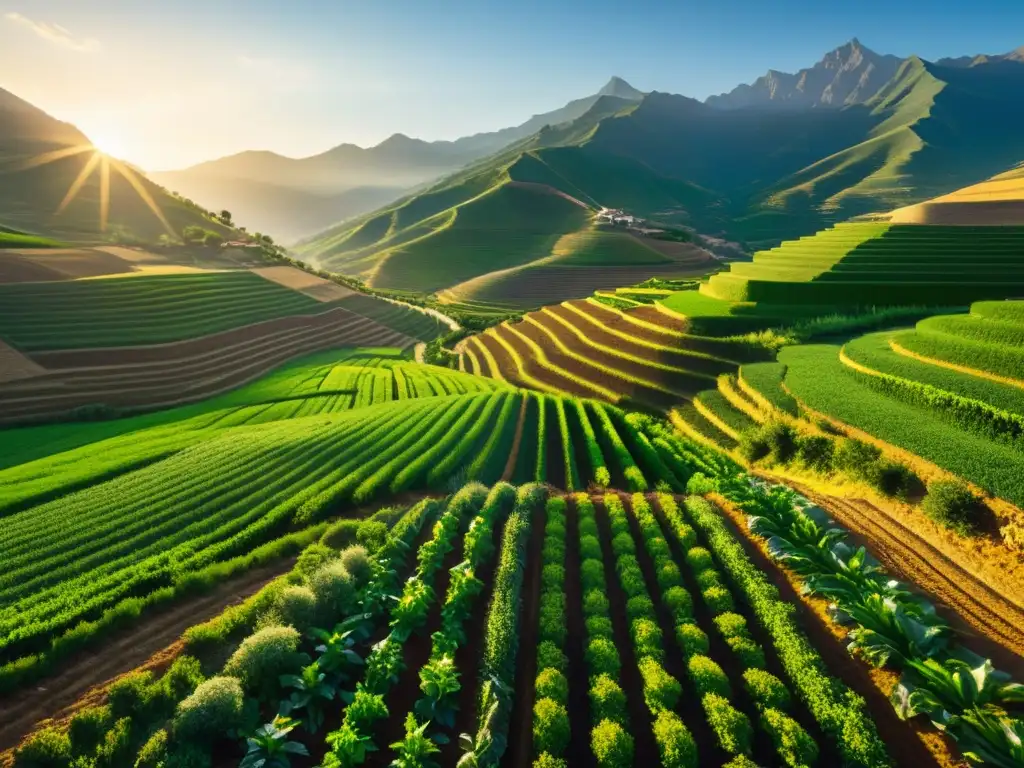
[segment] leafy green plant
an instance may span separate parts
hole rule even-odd
[[[402,645],[393,635],[389,635],[375,645],[366,660],[366,667],[365,686],[368,691],[375,693],[381,693],[385,692],[398,681],[400,674],[405,668]]]
[[[619,723],[608,720],[602,720],[591,730],[591,747],[599,768],[628,768],[633,765],[634,747],[633,739]]]
[[[727,644],[735,656],[739,663],[744,669],[757,668],[763,668],[766,664],[765,655],[763,649],[752,639],[748,637],[738,636],[726,638]]]
[[[298,721],[279,714],[272,722],[263,725],[251,736],[246,739],[247,750],[239,768],[290,768],[290,755],[307,756],[309,752],[303,743],[288,740],[288,735],[298,725]]]
[[[995,669],[989,659],[973,666],[959,659],[951,658],[942,661],[916,658],[906,660],[904,677],[892,694],[892,701],[901,717],[912,717],[919,714],[927,715],[939,728],[946,728],[951,718],[958,713],[974,709],[1000,715],[1007,709],[1024,704],[1024,685],[1013,682],[1008,675]]]
[[[67,734],[53,727],[48,727],[35,732],[15,751],[14,764],[17,768],[66,768],[70,763],[72,757],[71,742]]]
[[[692,735],[677,714],[663,708],[657,714],[654,724],[654,734],[661,759],[661,765],[665,768],[698,768],[698,758],[697,747]]]
[[[660,662],[664,659],[664,650],[662,646],[662,634],[658,625],[652,620],[645,618],[633,620],[630,628],[632,638],[637,657],[647,656]]]
[[[541,698],[534,704],[533,740],[535,748],[540,752],[547,752],[555,756],[561,755],[568,746],[570,735],[570,728],[568,714],[565,706],[549,698]]]
[[[728,699],[731,695],[731,687],[724,671],[715,661],[705,655],[694,655],[689,658],[687,664],[688,673],[696,689],[699,694],[713,693]]]
[[[359,685],[351,701],[345,710],[344,722],[360,733],[366,733],[370,731],[374,723],[388,717],[388,712],[383,695],[371,693]]]
[[[599,637],[590,640],[585,651],[586,662],[593,675],[606,674],[613,678],[617,678],[621,667],[620,657],[614,643],[609,639]]]
[[[979,530],[983,510],[980,501],[966,485],[954,480],[937,480],[928,484],[926,496],[922,504],[922,511],[936,522],[955,531],[961,535],[971,535]]]
[[[678,643],[683,651],[685,656],[690,657],[696,654],[706,654],[710,647],[710,642],[706,633],[695,624],[691,623],[681,623],[676,628],[676,638]]]
[[[714,733],[718,742],[722,749],[731,754],[746,754],[750,752],[753,736],[753,730],[751,724],[744,714],[735,709],[726,698],[714,693],[707,693],[702,698],[702,703],[708,724]]]
[[[781,710],[787,709],[790,704],[790,695],[784,684],[777,677],[762,669],[756,668],[750,668],[743,672],[744,685],[750,696],[757,706],[764,708],[771,708]]]
[[[627,706],[625,694],[620,686],[611,675],[601,673],[593,676],[589,693],[593,719],[598,722],[606,720],[622,724],[627,723]]]
[[[654,713],[664,710],[671,710],[676,706],[682,694],[682,686],[652,657],[642,657],[638,663],[638,667],[643,681],[643,689],[644,699],[650,711]]]
[[[568,682],[565,676],[561,671],[549,667],[542,668],[535,681],[536,698],[549,698],[564,705],[568,703]]]
[[[319,641],[314,650],[318,654],[317,661],[320,669],[329,674],[334,675],[336,680],[343,682],[351,678],[351,674],[356,668],[364,666],[364,660],[354,649],[359,635],[357,630],[343,630],[340,626],[333,631],[315,629],[310,633],[314,639]]]
[[[556,669],[563,673],[567,671],[568,667],[568,660],[559,646],[550,641],[543,641],[537,647],[537,664],[540,669],[551,668]]]
[[[768,708],[761,713],[761,726],[769,735],[783,763],[791,768],[800,768],[814,763],[818,756],[818,748],[815,742],[795,720],[779,710]]]
[[[461,689],[460,674],[451,655],[429,660],[420,670],[420,689],[424,695],[415,705],[414,710],[417,715],[427,721],[433,721],[447,728],[453,727],[457,708],[456,695]]]
[[[680,622],[692,618],[693,612],[693,601],[689,592],[683,586],[674,586],[662,592],[662,601],[669,610],[675,621]]]
[[[240,680],[246,692],[255,694],[265,701],[276,701],[280,676],[297,671],[301,666],[303,660],[297,651],[300,638],[298,631],[291,627],[278,626],[265,628],[246,638],[224,666],[224,674]]]
[[[337,691],[335,686],[330,680],[317,661],[303,668],[299,675],[282,675],[280,681],[283,688],[292,690],[288,700],[282,704],[281,714],[287,716],[297,712],[301,714],[301,721],[307,731],[314,733],[318,731],[324,720],[323,702],[332,701]]]
[[[396,752],[398,756],[391,764],[394,768],[436,768],[439,764],[431,757],[441,751],[433,740],[426,736],[426,730],[429,725],[429,721],[419,724],[411,711],[406,717],[405,724],[405,736],[402,740],[391,744],[390,748]]]
[[[193,694],[180,703],[173,720],[173,733],[176,739],[191,742],[207,743],[222,736],[232,729],[238,727],[241,723],[243,707],[243,693],[239,680],[233,677],[222,676],[212,678],[199,685]]]
[[[326,740],[332,751],[326,755],[321,768],[353,768],[364,763],[369,753],[374,752],[378,749],[369,735],[359,732],[354,726],[347,722],[343,722],[339,728],[327,734]]]

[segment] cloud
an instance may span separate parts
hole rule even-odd
[[[8,20],[21,25],[31,30],[40,37],[56,45],[78,52],[88,53],[99,50],[100,46],[99,41],[93,38],[77,38],[68,30],[60,25],[32,20],[16,12],[10,12],[5,15]]]

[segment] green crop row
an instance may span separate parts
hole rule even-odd
[[[792,606],[781,599],[777,590],[752,562],[713,506],[703,499],[691,498],[686,503],[687,514],[703,535],[731,581],[771,639],[780,660],[796,692],[826,734],[834,739],[846,765],[867,768],[891,765],[885,747],[865,709],[864,702],[828,673],[825,663],[798,626]],[[686,525],[678,506],[671,497],[659,496],[659,504],[671,528],[677,530]]]
[[[591,474],[596,485],[602,488],[609,487],[611,480],[598,440],[586,411],[583,401],[574,398],[573,403],[581,429],[590,465]]]
[[[1024,365],[1024,351],[1018,346],[1002,345],[956,335],[938,332],[926,320],[919,323],[915,332],[901,337],[900,344],[912,352],[926,357],[933,358],[1011,378],[1020,378]],[[940,318],[929,318],[935,320]]]
[[[595,401],[587,402],[589,413],[593,415],[597,422],[597,431],[605,456],[613,456],[616,464],[615,469],[623,476],[630,491],[645,491],[648,487],[647,480],[626,447],[603,405]]]
[[[566,398],[556,398],[551,401],[554,405],[561,438],[563,464],[565,476],[565,489],[570,492],[581,488],[580,476],[576,462],[573,436],[570,430],[566,412]]]
[[[548,495],[543,486],[526,485],[517,490],[515,507],[504,528],[500,558],[494,578],[493,595],[487,618],[482,665],[482,682],[478,706],[479,720],[476,734],[463,739],[464,752],[479,766],[498,766],[507,746],[508,730],[514,692],[516,661],[519,647],[522,592],[525,575],[526,550],[533,519]]]

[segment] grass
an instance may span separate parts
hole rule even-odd
[[[56,240],[42,236],[12,231],[5,231],[0,227],[0,249],[11,248],[55,248],[62,247],[64,244]]]

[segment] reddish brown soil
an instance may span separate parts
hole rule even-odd
[[[170,609],[109,638],[101,648],[85,651],[67,660],[58,671],[30,690],[23,690],[0,699],[0,750],[11,750],[42,721],[66,722],[78,709],[104,703],[109,684],[125,673],[137,670],[162,671],[181,653],[184,647],[179,638],[188,627],[201,623],[219,614],[227,607],[241,602],[273,579],[291,569],[295,559],[289,558],[248,572],[219,585],[210,593],[175,603]]]
[[[707,269],[718,268],[720,263],[710,252],[692,243],[663,240],[631,233],[631,236],[645,246],[676,262],[680,266],[685,266],[691,269]]]
[[[506,482],[511,480],[515,471],[516,464],[520,450],[529,399],[525,395],[522,399],[517,421],[515,434],[508,458],[501,479]]]
[[[507,753],[501,764],[515,768],[529,768],[533,759],[533,740],[532,733],[535,679],[537,674],[536,650],[538,643],[538,622],[542,567],[542,552],[546,514],[540,510],[531,522],[531,530],[527,553],[526,577],[523,585],[518,652],[514,686],[515,690],[510,721]]]
[[[853,534],[852,544],[863,544],[882,564],[888,572],[918,589],[934,602],[939,612],[961,635],[961,643],[977,653],[990,658],[997,667],[1008,672],[1016,679],[1024,678],[1024,610],[974,577],[913,532],[863,499],[842,499],[824,495],[790,481],[798,491],[832,515]]]
[[[545,436],[546,444],[545,457],[546,461],[545,474],[545,479],[548,484],[560,489],[564,489],[566,485],[566,469],[563,452],[563,443],[555,401],[550,399],[545,399],[543,412],[539,416],[545,420]]]
[[[580,573],[581,559],[579,543],[579,518],[575,502],[571,497],[567,499],[566,532],[566,570],[567,636],[565,649],[569,664],[567,677],[569,685],[568,711],[570,722],[570,739],[567,754],[574,757],[574,764],[589,768],[596,766],[596,760],[590,748],[589,737],[591,722],[588,675],[585,658],[585,627],[582,606],[582,586]]]
[[[689,329],[689,323],[682,315],[671,316],[653,306],[642,306],[630,310],[628,313],[645,322],[665,328],[666,330],[678,333],[687,333]]]
[[[39,365],[0,340],[0,384],[34,377],[44,374],[45,370]]]
[[[871,667],[848,654],[842,638],[836,635],[823,617],[813,610],[808,599],[800,594],[785,572],[758,546],[750,538],[746,526],[725,511],[722,518],[755,566],[765,574],[777,588],[782,600],[794,606],[796,619],[824,661],[829,672],[866,701],[866,708],[875,723],[879,733],[896,765],[920,768],[938,768],[943,765],[917,735],[915,724],[899,719],[885,692],[874,683]],[[950,752],[954,748],[947,743]]]
[[[615,646],[619,652],[622,665],[620,682],[626,695],[630,721],[629,731],[634,740],[634,766],[654,766],[659,764],[660,756],[653,736],[651,715],[644,701],[642,680],[630,635],[626,605],[626,596],[614,572],[615,558],[611,545],[610,525],[602,497],[598,496],[593,498],[606,572]]]
[[[132,264],[110,253],[92,249],[71,248],[67,249],[32,249],[6,250],[0,253],[0,283],[44,282],[65,280],[114,274],[123,274],[133,271]]]
[[[524,341],[502,325],[494,329],[518,354],[522,360],[527,374],[537,380],[562,391],[582,396],[592,396],[593,392],[563,373],[544,367],[537,361],[529,347]],[[518,368],[512,358],[496,340],[485,334],[478,337],[495,353],[500,350],[504,353],[502,357],[494,356],[505,378],[521,386],[528,386],[517,375]],[[521,329],[522,323],[516,329]]]
[[[51,372],[28,381],[0,384],[0,422],[52,418],[82,406],[99,404],[124,409],[162,407],[196,401],[252,381],[288,360],[320,349],[363,344],[406,345],[407,337],[338,307],[321,314],[283,318],[200,338],[166,344],[129,348],[82,350],[39,353],[33,358]]]

